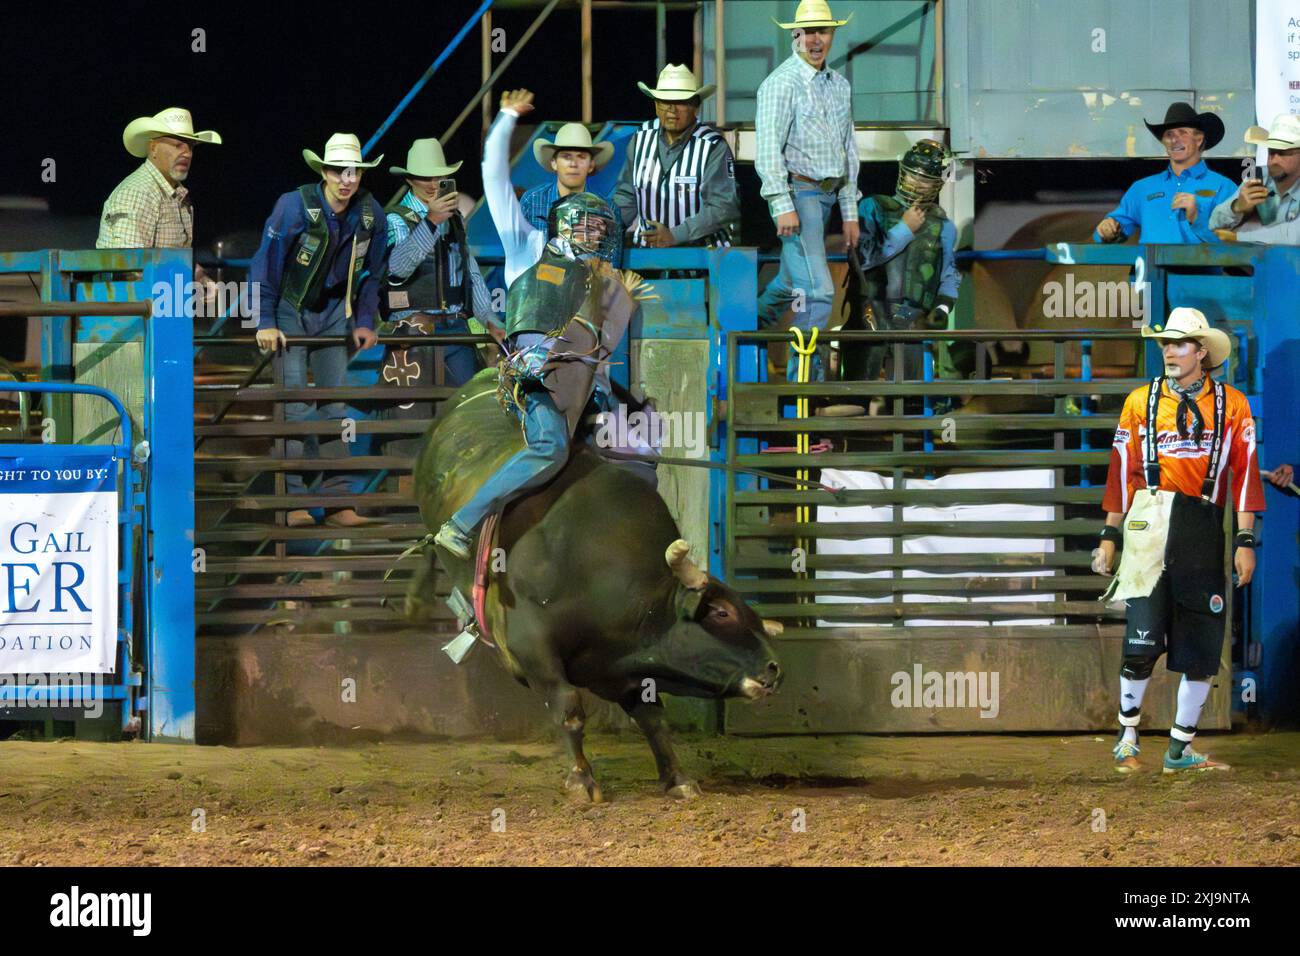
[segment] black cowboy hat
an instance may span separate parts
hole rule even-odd
[[[1200,130],[1206,136],[1202,151],[1208,151],[1221,141],[1225,131],[1223,122],[1216,114],[1209,112],[1197,113],[1191,104],[1184,102],[1175,102],[1168,107],[1163,124],[1154,124],[1144,121],[1148,129],[1159,141],[1162,137],[1165,131],[1171,128],[1186,127]]]

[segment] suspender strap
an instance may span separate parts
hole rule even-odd
[[[1211,451],[1207,473],[1202,484],[1201,497],[1206,500],[1212,500],[1214,488],[1219,470],[1222,451],[1226,402],[1226,391],[1224,385],[1220,382],[1212,380],[1214,391],[1214,427]]]
[[[1144,438],[1144,475],[1148,489],[1154,492],[1160,488],[1160,471],[1157,449],[1157,413],[1162,390],[1163,377],[1157,377],[1151,382],[1147,406],[1146,432]],[[1201,497],[1211,501],[1222,455],[1226,401],[1226,391],[1223,383],[1211,379],[1214,395],[1214,422],[1209,461],[1206,475],[1202,482]],[[1197,435],[1193,437],[1199,447],[1203,436]]]
[[[1147,488],[1153,493],[1160,488],[1160,470],[1157,452],[1157,415],[1163,380],[1163,376],[1156,376],[1150,386],[1148,400],[1146,428],[1144,440],[1144,475]]]

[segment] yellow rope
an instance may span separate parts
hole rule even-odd
[[[791,346],[798,356],[796,368],[796,383],[807,384],[810,375],[811,357],[815,353],[819,329],[813,328],[805,345],[804,330],[792,326],[791,331],[796,340]],[[810,445],[808,432],[801,432],[796,435],[796,454],[809,454]],[[800,395],[796,399],[796,417],[802,420],[808,417],[809,402],[807,396]],[[797,524],[804,524],[810,522],[810,508],[806,505],[798,505],[796,509],[795,519]],[[801,468],[796,470],[796,478],[804,481],[808,479],[809,469]],[[796,538],[796,546],[803,548],[806,557],[808,542],[802,538]],[[799,577],[807,577],[806,572],[800,572]],[[805,597],[800,594],[800,604]]]

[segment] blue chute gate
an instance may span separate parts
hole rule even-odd
[[[1089,556],[1103,518],[1100,507],[1114,425],[1124,397],[1162,366],[1159,350],[1139,339],[1141,320],[1117,328],[830,332],[841,348],[881,346],[893,355],[893,376],[882,380],[788,383],[765,361],[740,361],[745,349],[791,341],[781,332],[736,332],[728,337],[727,463],[817,480],[829,487],[789,487],[735,472],[726,475],[724,578],[754,601],[761,616],[783,620],[787,631],[775,642],[788,676],[781,694],[757,705],[727,708],[726,730],[739,733],[1089,730],[1113,724],[1112,686],[1121,655],[1123,612],[1097,600],[1107,580],[1091,573]],[[1295,342],[1288,332],[1300,268],[1300,249],[1257,246],[1062,246],[968,257],[1034,259],[1078,268],[1129,265],[1131,282],[1146,283],[1147,314],[1158,323],[1173,305],[1194,305],[1236,339],[1227,379],[1248,396],[1256,421],[1261,469],[1297,460],[1299,431],[1290,383],[1297,373]],[[1258,575],[1232,597],[1223,656],[1232,679],[1218,682],[1203,726],[1227,728],[1232,707],[1257,700],[1264,715],[1284,710],[1295,642],[1296,596],[1295,502],[1267,489]],[[933,672],[940,676],[1009,673],[999,708],[938,709],[910,701]],[[964,341],[977,345],[973,379],[935,379],[937,349]],[[1029,362],[991,367],[988,346],[1003,340],[1024,341]],[[1092,355],[1127,340],[1138,344],[1132,360],[1097,369]],[[793,401],[859,405],[841,417],[807,416]],[[1168,709],[1172,692],[1152,695],[1154,707]],[[906,362],[904,349],[923,350],[923,363]]]
[[[74,461],[89,464],[97,459],[111,461],[120,501],[115,513],[121,537],[116,582],[119,590],[113,668],[107,675],[97,675],[54,673],[37,669],[17,675],[7,672],[0,675],[0,720],[26,720],[38,716],[51,720],[76,719],[74,714],[98,714],[104,704],[117,706],[122,733],[140,734],[142,726],[140,713],[148,708],[143,691],[143,670],[134,647],[135,623],[133,594],[138,570],[134,529],[141,527],[141,462],[134,459],[130,418],[117,395],[97,386],[52,382],[12,382],[5,387],[12,392],[51,394],[81,394],[97,396],[111,403],[118,416],[121,442],[103,445],[81,445],[38,442],[0,443],[0,473],[13,460],[36,464]],[[27,626],[11,625],[1,629],[0,637],[22,642]],[[10,572],[9,611],[15,608],[13,576]],[[34,520],[20,523],[35,526]],[[0,481],[0,495],[5,484]]]
[[[108,453],[120,463],[122,534],[132,540],[121,548],[122,630],[134,642],[123,648],[130,656],[114,661],[112,684],[104,689],[108,699],[122,706],[122,725],[149,740],[194,741],[195,713],[194,580],[197,560],[194,542],[193,364],[192,269],[189,249],[138,249],[130,250],[46,250],[0,254],[0,274],[27,275],[39,301],[3,304],[0,315],[40,320],[40,381],[0,382],[0,393],[42,394],[41,442],[11,445],[8,454],[76,457]]]

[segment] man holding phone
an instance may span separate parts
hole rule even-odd
[[[1280,114],[1274,119],[1270,129],[1253,126],[1245,134],[1245,142],[1266,147],[1268,155],[1267,167],[1255,166],[1251,177],[1245,180],[1234,198],[1223,202],[1214,209],[1209,224],[1224,240],[1287,244],[1300,244],[1300,115]]]
[[[406,188],[386,206],[389,268],[380,308],[388,324],[406,334],[469,334],[468,316],[473,316],[498,338],[504,333],[491,307],[490,294],[466,240],[465,224],[457,209],[458,193],[453,175],[463,163],[448,164],[437,138],[416,139],[409,150],[405,166],[391,166],[388,172],[405,178]],[[381,375],[387,385],[432,385],[432,348],[391,349]],[[444,348],[448,384],[458,387],[470,379],[480,366],[473,345],[452,345]]]

